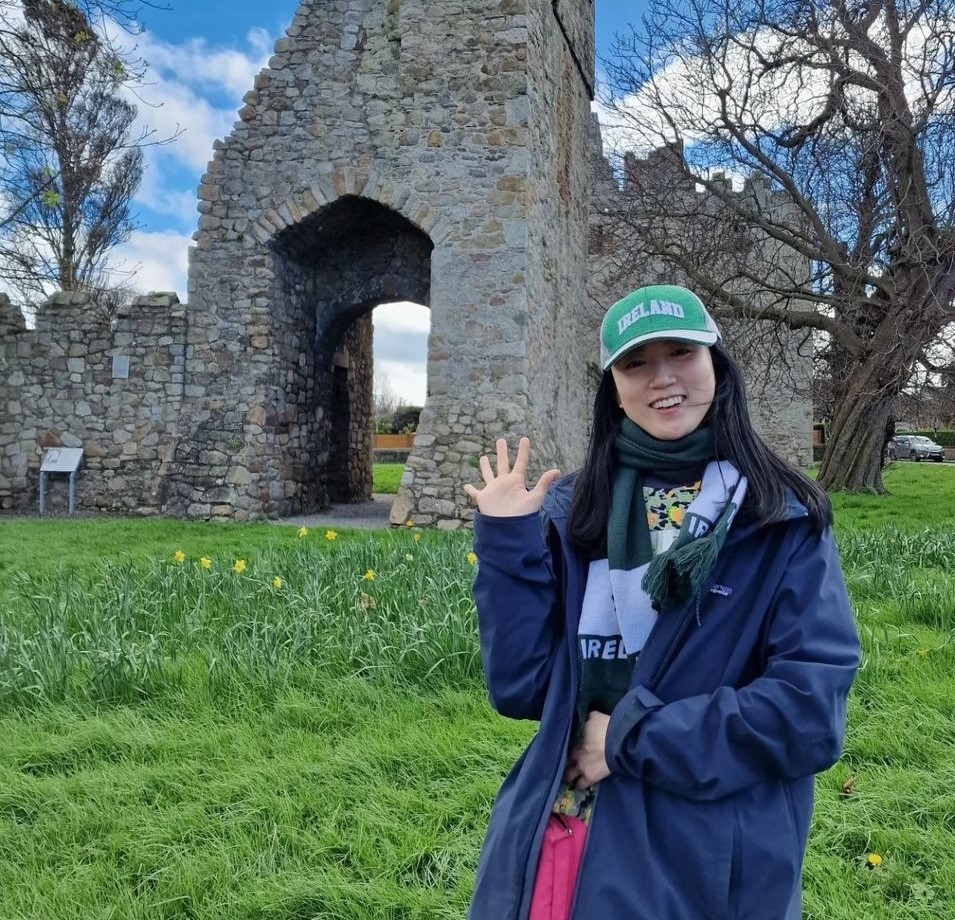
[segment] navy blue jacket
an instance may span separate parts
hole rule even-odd
[[[861,656],[857,635],[831,531],[813,531],[804,507],[792,499],[787,521],[761,526],[734,524],[698,603],[661,614],[635,666],[630,690],[612,712],[605,747],[611,775],[600,784],[588,831],[571,920],[797,920],[801,914],[801,870],[813,803],[813,776],[839,759],[844,734],[846,697]],[[483,662],[491,703],[503,716],[540,721],[539,731],[504,782],[494,806],[480,859],[469,920],[526,920],[544,826],[554,800],[566,758],[577,688],[576,636],[588,565],[570,550],[565,529],[573,481],[568,476],[551,487],[541,513],[511,518],[475,517],[475,549],[480,561],[474,587]]]

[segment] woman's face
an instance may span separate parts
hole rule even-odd
[[[693,432],[701,423],[714,398],[715,376],[709,347],[673,340],[656,340],[625,353],[611,368],[619,405],[628,418],[652,437],[662,440],[674,440]]]

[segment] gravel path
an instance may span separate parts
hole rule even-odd
[[[336,528],[384,529],[389,527],[389,515],[394,496],[390,494],[374,493],[372,501],[352,504],[332,504],[327,511],[317,514],[299,515],[274,521],[272,523],[288,526],[316,528]]]

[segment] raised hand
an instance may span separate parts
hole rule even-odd
[[[519,442],[516,459],[511,470],[506,441],[502,437],[496,440],[497,473],[492,472],[490,461],[486,455],[480,456],[479,467],[485,486],[481,490],[467,483],[463,488],[477,505],[480,512],[488,516],[503,517],[524,515],[539,511],[550,484],[560,475],[560,470],[552,469],[542,474],[533,489],[528,491],[525,480],[530,454],[530,440],[523,436]]]

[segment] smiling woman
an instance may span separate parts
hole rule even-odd
[[[708,347],[688,342],[659,340],[650,342],[628,353],[611,367],[619,405],[625,415],[651,436],[663,440],[672,440],[696,431],[709,409],[715,392],[715,379],[712,360]]]
[[[582,470],[566,478],[551,469],[530,489],[525,484],[531,445],[522,437],[512,469],[505,439],[497,440],[496,470],[481,456],[482,487],[464,486],[476,503],[474,548],[481,563],[474,587],[489,700],[504,716],[541,722],[532,742],[506,780],[493,809],[475,884],[470,920],[561,920],[599,916],[609,920],[658,920],[662,917],[799,919],[801,912],[801,874],[812,809],[814,776],[838,759],[844,731],[846,697],[859,660],[859,644],[830,528],[831,508],[822,490],[770,451],[752,429],[739,370],[720,344],[720,332],[702,302],[686,288],[661,285],[638,289],[608,309],[601,326],[601,382],[596,395],[591,440]]]

